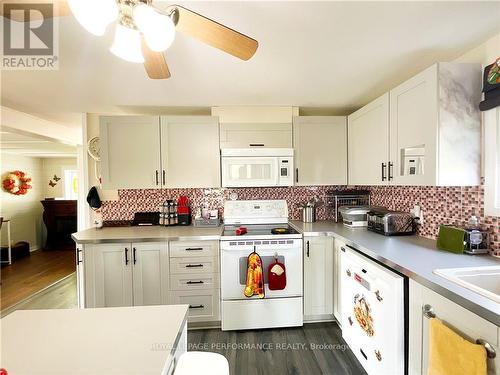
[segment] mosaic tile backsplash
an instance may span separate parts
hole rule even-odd
[[[480,221],[491,233],[492,253],[500,257],[500,217],[484,217],[484,186],[472,187],[424,187],[380,186],[365,187],[331,186],[312,186],[307,187],[240,188],[236,189],[142,189],[122,190],[118,191],[119,200],[103,202],[102,213],[104,222],[132,220],[135,212],[158,211],[159,207],[165,200],[170,198],[174,199],[182,195],[187,196],[190,201],[193,211],[198,207],[206,207],[212,209],[218,209],[223,217],[223,202],[235,192],[240,200],[259,199],[286,199],[289,207],[289,215],[291,219],[300,219],[299,204],[313,197],[323,200],[327,191],[334,189],[348,189],[357,188],[370,190],[372,204],[386,207],[393,210],[409,211],[415,205],[420,205],[423,213],[424,223],[418,227],[418,234],[427,238],[436,239],[440,224],[465,224],[471,215],[476,215]],[[317,220],[323,220],[332,219],[332,215],[326,207],[319,207],[317,211]]]

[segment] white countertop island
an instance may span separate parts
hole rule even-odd
[[[187,340],[186,336],[188,305],[170,305],[168,306],[149,306],[85,309],[45,310],[23,310],[14,312],[1,320],[0,332],[1,336],[1,351],[0,366],[6,369],[10,375],[23,374],[170,374],[173,368],[174,359],[187,350]]]

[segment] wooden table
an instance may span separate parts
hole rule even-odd
[[[1,366],[7,370],[9,375],[28,374],[171,374],[179,356],[187,351],[187,323],[188,305],[169,305],[167,306],[147,306],[89,309],[43,310],[19,310],[1,319]]]

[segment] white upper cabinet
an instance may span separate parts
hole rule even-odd
[[[481,69],[480,64],[437,63],[403,83],[386,94],[349,116],[349,184],[358,185],[456,186],[476,185],[480,184],[480,163],[481,141],[480,113],[478,107],[481,94]]]
[[[293,118],[293,145],[295,153],[295,181],[296,185],[343,185],[347,184],[347,132],[346,117],[342,116],[302,116]]]
[[[292,148],[292,121],[293,117],[298,115],[298,108],[294,107],[289,107],[263,106],[259,107],[251,106],[236,106],[232,107],[212,107],[212,115],[219,117],[220,127],[220,148],[246,148],[257,147],[280,148]]]
[[[102,184],[104,189],[152,188],[160,187],[160,153],[159,118],[151,116],[101,116],[100,120],[101,164]]]
[[[348,117],[348,157],[349,163],[348,180],[350,185],[383,185],[388,184],[389,140],[389,94],[387,93],[355,112]]]
[[[162,174],[161,178],[163,186],[171,188],[187,188],[220,187],[219,123],[216,117],[204,116],[184,116],[168,117],[164,116],[161,120],[161,148]]]
[[[105,116],[100,119],[101,150],[102,156],[101,164],[102,172],[103,188],[107,189],[162,188],[160,187],[177,188],[220,187],[220,169],[219,130],[217,118],[206,116],[161,117],[153,116]]]
[[[480,159],[481,137],[480,114],[478,107],[481,94],[481,66],[477,64],[437,63],[390,91],[390,128],[391,160],[393,166],[390,170],[391,183],[398,185],[459,186],[480,184]]]

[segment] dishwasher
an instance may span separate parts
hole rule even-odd
[[[345,246],[341,248],[342,321],[342,336],[366,371],[370,375],[398,375],[407,374],[407,314],[408,278],[399,274],[367,257],[350,247]]]

